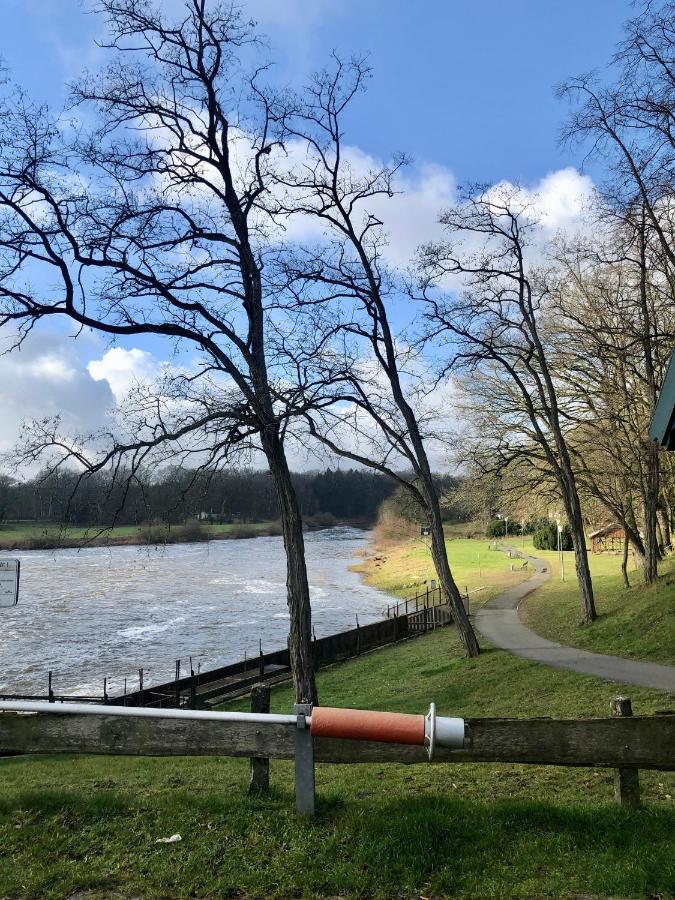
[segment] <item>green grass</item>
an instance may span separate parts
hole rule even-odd
[[[506,588],[530,576],[533,572],[520,569],[522,562],[511,560],[502,552],[490,548],[495,543],[482,540],[459,538],[449,538],[446,543],[451,570],[460,591],[470,590],[472,610],[476,608]],[[435,575],[430,551],[423,538],[414,538],[406,541],[377,541],[376,548],[363,561],[352,568],[362,574],[366,583],[399,597],[408,598],[425,589]],[[510,571],[512,563],[516,571]]]
[[[566,553],[566,582],[561,582],[556,561],[552,580],[524,601],[520,608],[522,621],[542,636],[575,647],[624,657],[657,661],[675,665],[675,556],[670,556],[659,565],[660,578],[657,584],[648,587],[644,585],[641,571],[630,571],[631,588],[624,588],[620,572],[620,557],[606,555],[590,556],[596,607],[598,618],[591,626],[580,625],[579,598],[572,554]],[[532,551],[541,556],[549,556],[541,551]]]
[[[148,543],[148,526],[124,525],[111,527],[101,526],[76,527],[62,526],[41,522],[0,522],[0,549],[39,549],[77,544],[94,545]],[[256,523],[200,523],[201,536],[195,539],[207,540],[225,537],[238,538],[280,533],[280,526],[275,522],[260,522]],[[171,542],[175,537],[181,538],[182,526],[176,526],[172,529],[165,526],[150,526],[157,534],[156,540]]]
[[[625,811],[612,804],[611,771],[485,764],[317,766],[318,815],[313,822],[298,821],[294,814],[291,764],[271,763],[272,793],[267,797],[246,797],[247,762],[228,759],[140,759],[76,757],[0,760],[0,897],[63,897],[87,889],[96,897],[308,897],[312,896],[505,898],[509,897],[646,896],[672,897],[675,890],[675,773],[642,773],[644,808]],[[489,649],[474,661],[462,658],[454,629],[443,630],[320,672],[319,686],[322,703],[421,712],[435,699],[441,712],[477,716],[606,716],[610,698],[623,690],[631,696],[636,714],[668,708],[668,699],[657,691],[624,687],[545,667]],[[273,710],[288,710],[292,701],[288,687],[273,691]],[[177,845],[157,845],[154,840],[179,832],[184,840]]]
[[[641,772],[643,809],[629,812],[614,805],[611,770],[486,764],[317,766],[318,815],[314,821],[298,821],[293,812],[293,768],[286,762],[271,763],[272,794],[251,798],[246,795],[248,768],[246,760],[41,757],[0,760],[0,898],[62,898],[83,890],[93,897],[309,897],[313,896],[505,898],[526,897],[675,897],[675,773]],[[653,690],[618,685],[529,662],[487,647],[475,661],[463,658],[454,628],[442,630],[319,672],[321,703],[422,713],[433,699],[442,713],[470,716],[605,716],[612,696],[630,695],[636,715],[672,709],[672,698]],[[420,541],[407,544],[387,544],[359,565],[370,583],[409,597],[431,577],[428,551]],[[459,586],[485,585],[482,600],[526,575],[510,571],[510,561],[483,542],[453,538],[447,546]],[[557,581],[555,554],[538,554],[549,557],[554,574],[545,608],[560,611],[576,602],[572,562],[568,583]],[[646,630],[631,625],[630,604],[623,604],[624,619],[601,618],[592,628],[609,627],[613,642],[629,628],[628,647],[637,647]],[[602,557],[593,559],[599,601],[616,575],[617,559]],[[292,701],[289,687],[273,691],[272,710],[289,711]],[[167,846],[154,841],[178,832],[184,840]]]

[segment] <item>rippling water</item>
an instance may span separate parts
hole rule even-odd
[[[121,691],[126,676],[131,690],[136,684],[138,667],[144,667],[146,685],[173,678],[175,660],[181,657],[186,668],[189,655],[204,670],[257,653],[260,639],[266,652],[286,645],[288,618],[285,593],[285,559],[281,537],[258,538],[160,547],[123,547],[0,553],[21,559],[21,588],[19,605],[0,611],[0,692],[46,692],[48,669],[53,671],[55,693],[84,692],[102,693],[102,676],[108,676],[111,692]],[[305,534],[315,630],[318,638],[354,626],[357,612],[361,625],[381,618],[388,599],[382,593],[361,583],[359,576],[348,569],[356,551],[365,546],[367,534],[353,528],[334,528]]]

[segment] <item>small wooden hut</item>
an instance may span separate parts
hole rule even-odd
[[[593,554],[597,554],[605,552],[622,552],[625,536],[625,530],[619,523],[611,523],[593,532],[589,536],[591,543],[591,549]]]

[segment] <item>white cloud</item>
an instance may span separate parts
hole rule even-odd
[[[572,166],[548,174],[539,181],[531,185],[516,185],[507,181],[498,182],[488,191],[488,195],[497,196],[501,193],[512,196],[516,191],[522,203],[530,205],[529,216],[532,220],[537,220],[542,231],[548,236],[560,230],[571,231],[584,227],[587,208],[593,197],[595,189],[591,178],[581,174]]]
[[[11,451],[19,439],[22,422],[61,416],[64,433],[77,434],[90,432],[102,426],[114,402],[113,394],[108,383],[95,381],[88,372],[79,355],[81,347],[65,335],[45,330],[32,332],[23,343],[22,348],[0,356],[0,451]],[[9,344],[10,336],[7,330],[3,336],[4,349]]]
[[[133,348],[128,350],[120,347],[114,347],[107,351],[102,358],[89,362],[87,369],[92,378],[96,381],[106,381],[110,388],[118,404],[122,402],[132,390],[143,384],[148,384],[156,380],[161,374],[163,366],[151,353],[137,348]]]
[[[411,264],[421,244],[443,239],[445,233],[438,221],[441,211],[458,202],[457,182],[452,172],[443,165],[423,163],[403,170],[394,183],[396,192],[392,198],[380,194],[363,204],[361,212],[371,214],[381,219],[388,244],[383,252],[390,264],[404,268]],[[570,232],[586,227],[585,214],[594,192],[593,181],[571,166],[548,174],[535,183],[517,186],[507,181],[498,182],[487,191],[488,195],[504,193],[512,195],[517,191],[522,204],[529,206],[529,218],[538,222],[536,243],[541,247],[559,230]],[[383,169],[384,161],[350,146],[343,148],[343,164],[350,177],[356,180]],[[326,230],[321,220],[306,216],[293,216],[286,222],[286,238],[291,241],[319,240]],[[289,168],[302,165],[304,150],[299,141],[286,146]]]

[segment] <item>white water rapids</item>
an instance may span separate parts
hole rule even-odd
[[[119,547],[0,553],[0,558],[12,557],[22,560],[19,605],[0,610],[0,693],[46,693],[48,672],[51,668],[55,694],[81,693],[102,694],[103,677],[107,675],[109,694],[121,693],[126,676],[129,690],[137,689],[137,670],[143,666],[146,686],[174,678],[176,659],[182,659],[182,674],[189,674],[189,656],[204,670],[258,654],[260,639],[265,653],[286,646],[288,622],[285,588],[285,560],[282,537],[260,537],[152,547]],[[349,571],[355,552],[365,547],[367,534],[354,528],[339,527],[305,534],[314,626],[317,638],[356,626],[356,613],[361,625],[381,619],[387,603],[386,595],[361,583],[359,575]]]

